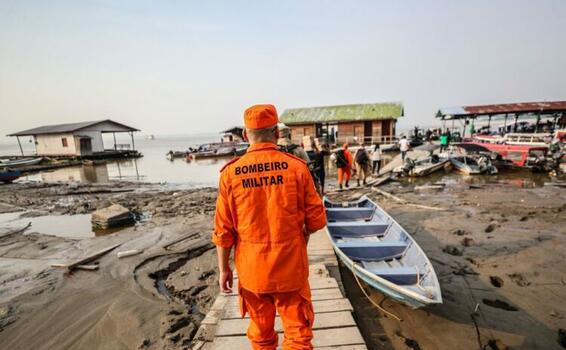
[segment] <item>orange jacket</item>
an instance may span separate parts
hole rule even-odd
[[[238,273],[241,287],[256,293],[287,292],[302,289],[308,278],[308,260],[303,228],[313,232],[326,226],[326,214],[321,200],[316,191],[311,175],[305,162],[295,156],[279,151],[276,145],[271,143],[259,143],[250,146],[245,155],[227,164],[221,172],[216,210],[213,241],[216,245],[228,248],[235,245],[235,263]]]

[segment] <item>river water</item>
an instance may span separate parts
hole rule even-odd
[[[105,164],[90,166],[82,166],[70,167],[41,172],[22,177],[17,181],[68,182],[106,182],[119,180],[126,181],[135,181],[166,184],[168,186],[187,188],[207,186],[217,186],[220,169],[230,158],[206,159],[188,162],[181,158],[171,161],[166,158],[166,154],[171,150],[182,151],[200,144],[219,141],[221,135],[214,133],[209,134],[169,136],[157,136],[152,140],[146,139],[142,136],[138,136],[135,141],[137,149],[143,154],[143,158],[115,161],[109,161]],[[417,179],[406,179],[403,183],[408,184],[413,183],[417,185],[437,182],[481,184],[491,182],[507,183],[513,186],[522,187],[538,187],[555,180],[546,174],[533,174],[529,172],[503,172],[496,176],[480,175],[482,176],[465,177],[457,173],[441,171],[431,176]],[[9,143],[4,142],[0,143],[0,155],[19,154],[19,148],[14,139]],[[327,161],[327,183],[335,183],[336,171],[331,163]],[[32,156],[34,151],[33,143],[23,137],[22,144],[26,155]],[[104,140],[106,148],[113,148],[113,141],[109,135],[105,135]],[[117,143],[129,143],[129,139],[123,136],[117,136]],[[394,155],[388,154],[383,156],[385,165]]]
[[[68,182],[106,182],[115,180],[160,183],[186,187],[217,186],[219,170],[229,159],[209,159],[187,162],[183,159],[167,160],[166,155],[170,150],[183,151],[189,147],[208,142],[218,142],[220,136],[216,134],[206,134],[204,135],[167,136],[157,136],[152,140],[148,140],[140,136],[135,140],[136,149],[143,154],[143,158],[114,161],[109,161],[105,164],[90,166],[76,166],[46,171],[22,177],[17,181]],[[17,144],[14,139],[12,143],[6,143],[0,144],[0,155],[7,155],[20,154]],[[34,151],[33,144],[24,138],[22,143],[25,154],[32,156]],[[105,148],[112,148],[114,142],[105,137]],[[128,139],[122,139],[118,138],[117,143],[128,143]]]

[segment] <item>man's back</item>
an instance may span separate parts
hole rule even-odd
[[[315,189],[312,178],[305,162],[289,154],[279,151],[276,145],[267,143],[260,143],[251,146],[247,153],[236,161],[226,166],[221,175],[221,190],[225,191],[227,207],[225,211],[231,213],[233,229],[237,234],[236,253],[235,257],[236,265],[241,267],[240,278],[246,288],[255,292],[264,292],[287,291],[300,288],[308,276],[306,249],[303,227],[318,228],[324,225],[325,218],[324,209],[314,204],[320,201]],[[270,255],[261,254],[266,245],[270,245]],[[241,249],[246,250],[246,256],[237,253]],[[305,252],[297,254],[297,247]],[[257,269],[258,266],[265,266],[265,269]],[[276,266],[276,269],[269,269],[268,266]],[[245,271],[254,271],[247,275]]]
[[[312,328],[314,315],[308,278],[308,262],[307,251],[308,235],[326,226],[326,215],[324,205],[317,193],[306,163],[293,155],[280,151],[276,144],[279,136],[277,111],[273,105],[254,105],[244,112],[245,138],[251,143],[245,155],[228,163],[221,172],[216,210],[213,241],[217,247],[219,270],[219,284],[222,292],[231,293],[233,276],[229,261],[231,249],[235,247],[235,265],[239,276],[238,291],[242,318],[248,313],[251,319],[247,334],[253,349],[275,349],[278,345],[278,336],[274,328],[276,312],[279,314],[285,333],[282,349],[312,349]]]

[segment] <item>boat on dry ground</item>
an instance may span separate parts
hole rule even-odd
[[[365,195],[355,202],[336,203],[332,202],[325,197],[324,201],[328,219],[327,231],[338,257],[356,277],[387,296],[413,308],[442,303],[441,289],[433,266],[424,252],[412,237],[389,215],[380,207]]]

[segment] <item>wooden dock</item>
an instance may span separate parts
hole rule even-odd
[[[310,275],[309,280],[312,292],[312,297],[315,316],[313,345],[315,349],[331,349],[366,350],[367,348],[354,319],[352,315],[353,308],[348,299],[345,298],[339,285],[340,281],[330,276],[329,269],[336,269],[338,264],[331,244],[324,230],[321,230],[311,236],[308,248],[310,265]],[[230,350],[251,349],[246,334],[249,318],[242,319],[239,313],[239,301],[237,293],[237,277],[234,282],[234,293],[229,295],[222,294],[218,296],[202,323],[195,337],[196,341],[194,350]],[[281,322],[278,315],[275,324],[276,331],[280,334],[279,340],[281,344],[283,334]]]

